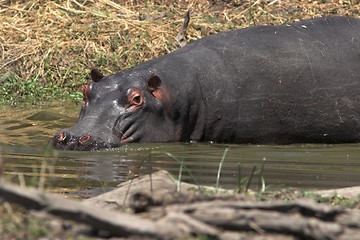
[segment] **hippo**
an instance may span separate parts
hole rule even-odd
[[[347,143],[360,142],[360,19],[346,17],[323,17],[279,26],[256,26],[207,36],[173,52],[111,75],[105,76],[95,68],[91,70],[92,82],[83,87],[84,100],[77,123],[73,126],[59,131],[52,139],[52,143],[55,148],[65,150],[94,150],[117,147],[127,143],[163,142],[205,142],[251,144],[333,143]]]

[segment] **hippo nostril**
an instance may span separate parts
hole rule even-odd
[[[60,142],[63,142],[66,138],[67,137],[65,132],[63,132],[57,136],[57,140]]]
[[[88,134],[87,134],[83,136],[79,139],[80,144],[84,144],[88,141],[90,140],[91,136]]]

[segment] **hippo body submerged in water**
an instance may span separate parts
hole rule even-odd
[[[53,137],[53,144],[57,149],[88,150],[116,147],[126,143],[143,142],[212,141],[222,143],[237,143],[282,144],[311,142],[316,143],[339,143],[360,142],[360,20],[346,17],[327,17],[280,26],[259,26],[227,32],[205,37],[174,52],[106,77],[94,69],[91,73],[93,81],[84,87],[84,102],[77,124],[71,127],[60,131]]]

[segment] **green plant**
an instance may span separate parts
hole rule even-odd
[[[2,93],[2,98],[0,98],[0,102],[5,103],[13,103],[24,102],[32,104],[38,101],[43,101],[64,99],[70,99],[78,101],[82,98],[82,94],[76,91],[71,93],[67,90],[55,85],[45,82],[41,82],[35,76],[31,76],[24,81],[20,81],[18,75],[14,74],[7,74],[0,78],[1,88]]]
[[[224,151],[224,153],[220,162],[219,165],[218,171],[216,179],[216,192],[218,192],[220,179],[221,174],[221,170],[226,156],[228,151],[229,151],[229,148],[226,148]]]

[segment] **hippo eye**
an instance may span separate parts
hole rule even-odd
[[[139,105],[137,104],[141,104],[141,96],[135,96],[132,101],[133,103]]]
[[[133,95],[131,101],[131,105],[138,106],[142,104],[143,100],[142,96],[139,94],[137,93]]]
[[[128,96],[129,102],[129,106],[130,108],[135,107],[140,107],[143,103],[143,96],[140,90],[136,89],[131,89],[129,92]]]

